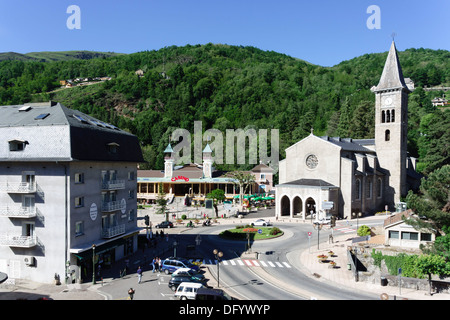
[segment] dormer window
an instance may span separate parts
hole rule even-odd
[[[118,148],[119,150],[120,145],[114,142],[110,143],[107,144],[107,149],[110,154],[117,154],[118,152]]]
[[[9,150],[12,151],[22,151],[24,150],[26,145],[29,144],[28,141],[16,140],[10,140],[12,141],[8,141],[9,145]]]

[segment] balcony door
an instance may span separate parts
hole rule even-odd
[[[35,207],[35,196],[33,195],[24,195],[22,198],[22,208],[28,212],[33,212]]]

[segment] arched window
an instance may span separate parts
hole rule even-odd
[[[377,197],[380,198],[382,197],[382,179],[380,178],[378,178],[377,189]]]
[[[385,133],[385,141],[390,141],[390,130],[386,130]]]
[[[381,114],[381,123],[385,123],[385,111],[383,110]]]
[[[360,200],[361,198],[361,183],[360,179],[356,179],[355,187],[356,193],[356,200]]]
[[[390,121],[390,112],[388,109],[386,112],[386,122],[389,123]]]
[[[391,122],[395,122],[395,110],[391,110]]]
[[[366,193],[366,197],[367,199],[371,199],[372,198],[373,188],[372,179],[370,178],[368,178],[367,183]]]

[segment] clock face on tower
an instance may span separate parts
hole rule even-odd
[[[384,99],[384,104],[388,106],[392,104],[392,98],[388,97]]]
[[[310,154],[306,159],[306,164],[308,168],[313,169],[317,167],[318,161],[317,157],[313,154]]]

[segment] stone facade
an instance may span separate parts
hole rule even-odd
[[[407,110],[409,89],[404,80],[394,43],[392,43],[379,83],[371,89],[375,94],[375,139],[358,139],[315,136],[312,132],[309,136],[286,149],[286,158],[279,163],[279,183],[276,187],[276,215],[306,218],[310,215],[320,219],[331,214],[344,218],[353,218],[360,215],[382,211],[387,207],[391,211],[412,185],[417,186],[418,176],[415,170],[415,159],[407,157]]]

